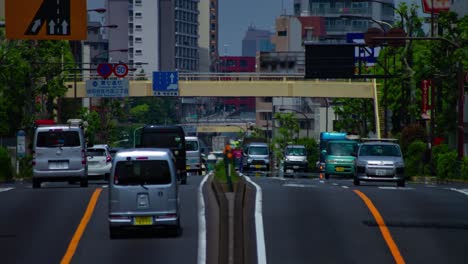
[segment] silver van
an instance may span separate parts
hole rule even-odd
[[[86,151],[86,145],[84,135],[84,129],[81,125],[71,124],[62,124],[60,125],[49,125],[39,126],[35,129],[32,150],[33,158],[32,160],[33,174],[32,180],[33,188],[40,188],[42,182],[59,181],[68,181],[70,182],[79,181],[81,187],[88,187]]]
[[[110,237],[115,238],[119,236],[122,229],[135,230],[149,228],[169,228],[178,235],[180,234],[180,220],[177,175],[175,163],[175,158],[170,149],[146,148],[139,148],[118,151],[113,160],[113,164],[109,186],[109,223]]]
[[[306,147],[303,145],[287,145],[284,150],[283,155],[284,155],[283,164],[283,169],[285,174],[288,174],[300,171],[303,172],[308,172],[308,163]]]
[[[186,136],[185,138],[186,150],[186,168],[187,172],[195,172],[197,176],[198,175],[202,175],[202,167],[201,152],[200,143],[198,137],[190,136]]]

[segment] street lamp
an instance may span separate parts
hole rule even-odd
[[[94,9],[88,9],[87,12],[92,12],[101,13],[101,14],[106,12],[107,11],[106,8],[96,8]]]
[[[305,118],[307,123],[307,139],[309,136],[309,132],[310,120],[304,112],[294,109],[286,108],[279,108],[279,111],[282,112],[287,111],[291,111],[302,114]]]
[[[394,10],[394,12],[398,13],[399,16],[400,14],[401,21],[401,25],[403,28],[404,24],[404,17],[405,17],[401,11],[395,7],[393,3],[376,0],[351,0],[351,2],[356,2],[354,3],[361,2],[378,3],[383,4],[381,5],[387,6]]]
[[[339,16],[340,18],[349,19],[356,19],[369,20],[379,25],[384,32],[385,34],[386,30],[383,25],[385,25],[389,28],[393,28],[393,26],[389,23],[381,20],[377,20],[369,16],[353,15],[351,15],[343,14]]]
[[[107,55],[112,52],[128,52],[129,49],[127,48],[124,48],[120,49],[115,49],[106,51],[99,53],[96,55],[92,57],[91,61],[94,62],[96,62],[94,61],[100,57],[98,56],[104,55],[102,54],[107,54]],[[107,57],[106,60],[108,59]]]
[[[238,125],[231,124],[227,124],[226,126],[233,127],[237,127],[241,129],[243,134],[242,138],[246,138],[245,137],[247,130],[244,128]]]
[[[103,28],[110,28],[114,29],[119,27],[118,26],[117,24],[110,24],[108,25],[91,26],[87,26],[88,31],[89,30]]]
[[[377,20],[373,18],[368,16],[350,15],[340,15],[341,18],[350,19],[360,19],[369,20],[379,25],[385,35],[387,35],[387,31],[384,26],[385,25],[389,28],[390,32],[392,30],[393,26],[385,21]],[[388,94],[387,87],[387,74],[385,74],[385,75],[383,86],[384,91],[383,92],[384,115],[384,137],[388,137],[388,127],[387,123],[388,117],[388,111],[387,92]],[[384,67],[385,73],[387,72],[387,53],[384,53]],[[328,114],[328,110],[327,108],[327,112]]]

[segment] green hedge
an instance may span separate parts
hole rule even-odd
[[[10,181],[13,179],[14,175],[14,169],[11,162],[11,158],[7,148],[1,147],[0,148],[0,181]]]
[[[405,172],[406,176],[420,176],[424,175],[424,165],[425,167],[424,158],[425,154],[427,150],[427,145],[423,141],[417,140],[409,144],[408,149],[405,155]]]

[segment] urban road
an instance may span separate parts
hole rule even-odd
[[[393,183],[364,183],[355,187],[350,179],[334,178],[325,181],[315,177],[299,177],[289,178],[277,177],[249,176],[262,190],[262,211],[265,253],[264,259],[266,263],[414,263],[468,263],[468,184],[453,184],[407,183],[406,187],[398,188]],[[180,185],[180,196],[183,234],[179,237],[161,235],[131,237],[113,240],[109,238],[107,222],[107,190],[105,182],[91,182],[87,189],[64,183],[44,183],[42,189],[32,189],[30,182],[7,184],[0,184],[0,263],[193,263],[197,263],[198,231],[198,209],[197,196],[202,176],[189,176],[188,185]]]

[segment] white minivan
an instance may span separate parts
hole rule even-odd
[[[115,238],[120,236],[122,231],[126,231],[146,229],[168,228],[175,232],[175,236],[181,233],[180,220],[176,161],[170,149],[154,148],[139,148],[118,151],[114,158],[109,187],[109,229],[111,238]]]
[[[186,136],[185,138],[186,150],[186,168],[187,172],[191,173],[193,172],[197,175],[202,175],[202,164],[200,143],[198,137],[192,136]]]
[[[32,162],[33,172],[32,183],[34,188],[40,188],[42,182],[62,181],[66,181],[70,182],[79,181],[81,187],[88,187],[86,151],[86,144],[84,136],[84,128],[79,124],[69,123],[71,124],[42,125],[36,128],[34,132],[34,136],[32,152],[33,158]]]

